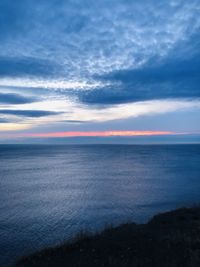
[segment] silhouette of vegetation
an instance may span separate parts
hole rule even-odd
[[[78,237],[71,242],[54,248],[48,248],[20,260],[16,263],[15,267],[58,267],[62,266],[77,267],[88,267],[92,266],[99,267],[176,267],[200,267],[200,207],[194,207],[192,208],[184,208],[154,216],[147,224],[140,224],[130,223],[122,225],[118,227],[105,229],[102,233],[98,233],[94,235],[82,232]]]

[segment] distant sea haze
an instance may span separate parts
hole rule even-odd
[[[6,267],[13,263],[17,258],[45,247],[59,244],[72,237],[82,229],[90,231],[100,230],[109,224],[116,225],[128,221],[145,222],[154,214],[171,209],[200,203],[200,145],[192,145],[71,145],[0,145],[0,267]]]

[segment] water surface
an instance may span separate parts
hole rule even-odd
[[[71,237],[82,229],[86,229],[91,231],[101,229],[108,224],[117,224],[129,221],[144,222],[157,212],[169,210],[175,208],[200,202],[200,145],[100,145],[76,146],[0,145],[0,266],[8,266],[17,258],[47,246],[58,244]]]

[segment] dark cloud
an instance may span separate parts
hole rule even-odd
[[[11,77],[18,77],[23,76],[21,77],[28,76],[50,76],[54,75],[57,71],[61,70],[61,67],[56,64],[55,63],[48,60],[44,60],[36,58],[26,57],[20,57],[22,58],[14,57],[0,57],[0,77],[6,76],[6,77],[10,76]]]
[[[62,120],[62,124],[64,121],[64,123],[75,124],[82,124],[83,122],[83,124],[87,123],[92,122],[91,120],[89,121],[75,120],[64,120],[63,122]]]
[[[0,118],[0,123],[8,123],[9,121],[9,120],[4,118]]]
[[[51,111],[37,110],[19,110],[5,109],[1,109],[0,112],[0,114],[9,115],[21,116],[26,117],[30,117],[35,118],[48,116],[53,115],[59,114],[60,113]]]
[[[36,101],[36,97],[26,97],[19,94],[11,93],[0,93],[0,104],[22,104],[31,103]]]
[[[102,81],[109,82],[109,86],[95,90],[91,90],[86,92],[79,92],[80,96],[79,97],[82,102],[89,104],[99,104],[103,105],[142,101],[147,100],[170,98],[200,98],[200,53],[195,53],[191,55],[187,54],[187,58],[183,53],[181,58],[180,53],[176,55],[176,49],[174,52],[163,60],[156,58],[152,59],[144,66],[138,69],[131,69],[115,71],[101,76],[95,76]]]

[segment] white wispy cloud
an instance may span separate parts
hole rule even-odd
[[[74,80],[54,79],[50,79],[30,78],[11,78],[7,77],[9,78],[0,78],[0,86],[3,87],[7,87],[11,88],[13,87],[18,88],[18,90],[25,88],[36,88],[53,89],[55,90],[60,89],[65,90],[69,89],[82,90],[88,90],[97,88],[97,87],[109,85],[109,83],[104,83],[92,80],[88,81],[84,80],[82,81]]]
[[[13,130],[21,130],[36,127],[40,125],[49,124],[53,125],[55,122],[55,126],[59,121],[61,123],[70,120],[78,121],[83,122],[92,121],[97,122],[101,122],[124,119],[132,117],[135,118],[141,116],[149,116],[157,114],[163,114],[165,113],[196,108],[200,109],[200,100],[193,101],[179,100],[158,100],[124,104],[117,105],[109,107],[98,109],[100,108],[92,108],[82,104],[74,102],[70,100],[54,99],[50,99],[45,101],[34,103],[19,105],[12,105],[12,109],[18,108],[20,110],[38,110],[51,111],[58,112],[58,114],[52,115],[46,117],[32,118],[22,118],[18,125],[15,123],[0,124],[0,131]],[[19,119],[16,115],[15,119]]]

